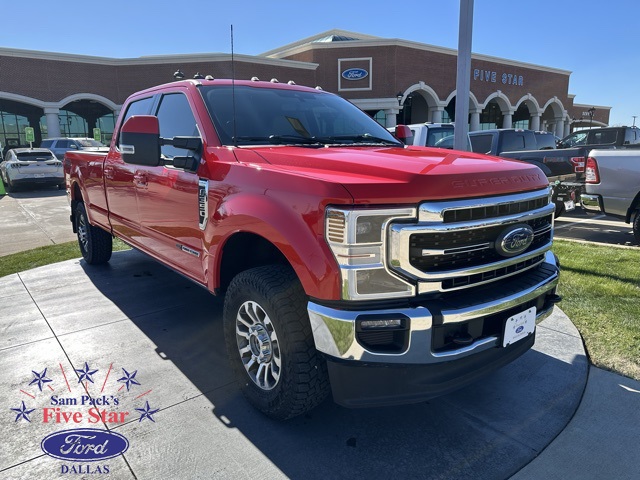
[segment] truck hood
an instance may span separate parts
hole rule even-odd
[[[467,152],[421,147],[328,147],[319,149],[289,146],[254,149],[258,157],[276,169],[281,169],[329,182],[342,184],[353,197],[356,203],[398,203],[399,199],[411,203],[430,200],[476,197],[514,193],[542,188],[549,185],[547,178],[539,168],[530,164]]]

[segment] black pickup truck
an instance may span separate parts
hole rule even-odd
[[[556,217],[575,208],[575,201],[580,198],[580,194],[584,183],[584,152],[577,148],[555,149],[555,137],[550,132],[535,132],[531,130],[515,129],[493,129],[476,131],[469,133],[472,151],[478,153],[482,153],[524,161],[538,166],[547,176],[552,187],[553,200],[556,205]]]
[[[599,149],[640,148],[640,129],[634,126],[620,126],[618,127],[606,127],[583,130],[574,132],[560,140],[556,146],[560,149],[578,149],[585,158],[592,149]]]

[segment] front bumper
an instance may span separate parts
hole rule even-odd
[[[550,315],[556,300],[555,289],[558,282],[559,267],[553,254],[549,250],[540,266],[508,280],[500,285],[486,285],[458,295],[454,294],[434,300],[417,301],[412,305],[396,308],[361,310],[343,310],[309,302],[308,307],[316,348],[327,356],[335,402],[349,406],[378,405],[419,401],[439,395],[468,383],[482,375],[509,362],[526,351],[533,343],[533,334],[508,347],[502,347],[504,326],[508,318],[532,307],[536,307],[536,323]],[[363,341],[358,325],[364,320],[378,319],[401,318],[407,328],[405,342],[396,342],[397,349],[379,349]],[[454,344],[445,344],[443,338],[459,335],[464,340]]]
[[[584,209],[589,212],[594,213],[600,213],[605,211],[602,204],[602,198],[600,195],[582,194],[581,197],[581,204]]]

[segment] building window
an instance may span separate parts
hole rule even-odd
[[[386,115],[384,111],[385,110],[379,110],[374,114],[373,119],[381,125],[381,126],[386,127]]]
[[[24,128],[30,126],[27,117],[7,112],[0,111],[0,142],[3,146],[9,144],[16,145],[27,146]]]
[[[529,121],[528,119],[526,120],[521,120],[517,121],[512,124],[513,128],[520,129],[528,129],[529,127]]]
[[[442,123],[452,123],[452,119],[446,109],[445,109],[442,114]]]
[[[65,110],[59,110],[59,117],[60,131],[62,137],[88,137],[88,126],[86,120],[80,116],[72,112]]]

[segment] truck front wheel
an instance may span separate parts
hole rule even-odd
[[[89,264],[102,264],[108,262],[112,253],[112,236],[107,232],[97,227],[90,225],[84,204],[81,202],[77,204],[75,214],[76,228],[79,247],[84,260]]]
[[[247,270],[237,275],[230,284],[225,298],[223,318],[226,347],[234,375],[245,397],[258,409],[270,417],[283,420],[305,413],[322,402],[329,392],[329,384],[325,361],[315,348],[306,307],[306,295],[293,271],[279,264]]]

